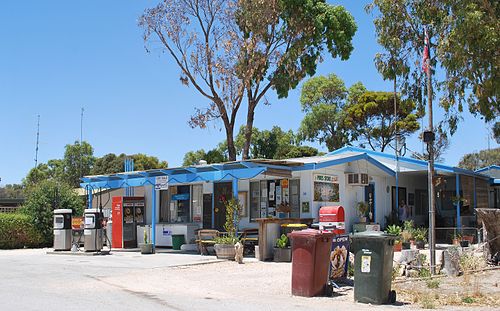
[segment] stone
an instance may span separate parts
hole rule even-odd
[[[404,249],[401,251],[401,255],[398,261],[398,263],[408,264],[416,260],[419,253],[419,251],[418,250]]]

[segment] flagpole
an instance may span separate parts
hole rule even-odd
[[[433,122],[432,97],[431,71],[430,52],[430,44],[427,31],[425,28],[425,40],[424,57],[426,57],[425,62],[425,70],[427,78],[427,87],[428,109],[428,128],[427,133],[424,133],[424,140],[427,144],[429,158],[428,165],[428,173],[429,219],[429,236],[430,262],[431,274],[435,274],[436,261],[435,246],[435,192],[433,179],[434,175],[434,149],[433,145],[435,137],[434,134]]]

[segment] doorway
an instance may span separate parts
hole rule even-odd
[[[226,211],[225,207],[224,202],[232,198],[232,182],[223,182],[221,183],[214,183],[214,229],[221,231],[225,231],[224,226],[226,220],[225,211]]]
[[[202,224],[204,229],[208,229],[212,228],[212,194],[203,194],[203,213]]]
[[[404,187],[398,187],[398,201],[400,202],[396,202],[396,188],[394,185],[392,188],[392,201],[391,199],[392,205],[392,213],[393,221],[399,222],[399,218],[398,209],[403,200],[405,205],[406,203],[407,205],[407,189]]]

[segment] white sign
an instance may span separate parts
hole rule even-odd
[[[168,188],[168,176],[157,176],[155,179],[155,190],[167,190]]]
[[[318,174],[314,174],[314,181],[316,182],[333,183],[338,183],[338,176],[334,175],[328,175]]]

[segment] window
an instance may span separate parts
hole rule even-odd
[[[202,220],[203,195],[203,185],[193,185],[192,188],[192,200],[191,202],[192,206],[193,222],[201,222]]]
[[[256,219],[261,217],[260,214],[260,182],[251,182],[250,185],[250,220],[252,221]]]

